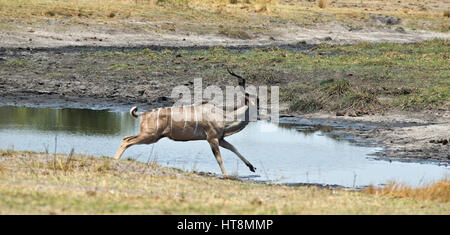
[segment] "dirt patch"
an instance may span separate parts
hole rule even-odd
[[[73,25],[64,20],[54,19],[48,19],[48,25],[36,24],[32,26],[24,24],[16,24],[13,29],[2,30],[0,34],[1,48],[15,48],[19,47],[26,48],[80,46],[106,46],[127,47],[151,45],[172,46],[261,46],[295,44],[301,42],[305,42],[309,44],[319,44],[325,42],[331,44],[349,44],[361,42],[385,42],[408,43],[429,40],[435,38],[450,39],[450,34],[419,30],[412,30],[395,27],[361,27],[357,28],[338,23],[328,23],[311,26],[290,25],[282,27],[274,27],[261,32],[249,32],[244,29],[226,28],[217,31],[191,32],[176,29],[173,23],[161,22],[142,22],[134,20],[125,23],[129,25],[125,28],[120,28],[120,22],[113,22],[106,25],[100,25],[92,23]],[[383,22],[397,22],[389,18],[378,16],[377,23],[381,18]],[[158,25],[158,29],[163,31],[156,31],[144,27],[157,27],[153,25]]]
[[[241,30],[223,29],[224,30],[220,30],[219,33],[221,35],[223,35],[229,38],[239,39],[246,40],[252,39],[252,37],[246,32]]]
[[[390,16],[378,14],[372,14],[374,15],[370,15],[371,20],[382,24],[389,25],[397,25],[401,23],[401,19],[397,17]]]

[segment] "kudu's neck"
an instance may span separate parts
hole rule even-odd
[[[244,104],[232,111],[227,113],[228,116],[234,117],[233,120],[235,122],[240,122],[243,124],[248,124],[250,118],[249,111],[250,110],[249,103],[248,93],[246,93]]]

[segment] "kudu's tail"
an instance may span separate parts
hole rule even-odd
[[[134,117],[134,118],[138,118],[138,114],[137,116],[136,112],[138,109],[136,106],[130,109],[130,115]]]

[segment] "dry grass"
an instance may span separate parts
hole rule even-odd
[[[392,182],[380,188],[378,188],[371,186],[364,190],[364,192],[375,195],[386,196],[396,198],[406,198],[418,200],[427,200],[448,203],[450,202],[450,180],[443,180],[432,184],[418,188],[413,188],[409,186],[400,183]]]
[[[326,8],[327,4],[326,0],[318,0],[318,4],[319,8]]]
[[[450,17],[450,10],[445,10],[443,14],[444,17]]]
[[[219,31],[219,34],[223,35],[230,38],[240,39],[245,40],[252,39],[252,38],[247,32],[240,30],[235,30],[231,29],[227,28],[229,29],[224,29]]]
[[[352,191],[325,189],[314,187],[291,187],[221,179],[216,177],[202,176],[187,172],[129,160],[116,161],[110,158],[93,157],[77,155],[53,155],[28,152],[0,151],[0,208],[0,214],[157,214],[449,214],[450,204],[441,202],[401,199]]]
[[[255,11],[256,12],[260,13],[263,12],[271,13],[271,7],[274,6],[275,2],[276,1],[270,0],[263,0],[261,1],[256,1],[254,4],[253,2]]]
[[[384,106],[380,103],[375,95],[370,93],[364,88],[352,85],[349,80],[345,79],[335,81],[334,79],[329,79],[321,82],[317,88],[316,87],[312,93],[301,92],[299,97],[295,99],[290,105],[289,110],[293,112],[299,111],[304,112],[312,112],[320,110],[334,111],[338,111],[353,115],[360,114],[378,113]]]
[[[357,26],[366,25],[371,26],[375,24],[370,20],[371,14],[378,14],[399,17],[409,27],[443,31],[448,32],[450,23],[442,20],[442,9],[448,9],[450,4],[442,1],[432,0],[426,9],[420,3],[410,0],[399,2],[393,1],[367,1],[361,2],[352,0],[330,1],[323,0],[313,1],[299,1],[294,3],[286,1],[264,0],[176,0],[170,1],[148,0],[77,0],[67,1],[45,0],[0,0],[0,19],[23,19],[26,23],[33,19],[52,18],[70,19],[75,22],[90,19],[114,21],[132,19],[161,22],[168,21],[182,24],[189,23],[201,24],[207,22],[211,24],[234,26],[242,25],[244,21],[250,28],[263,23],[271,26],[286,27],[286,23],[281,25],[276,22],[291,22],[295,24],[321,24],[336,21]],[[444,11],[444,16],[448,15],[448,11]],[[191,29],[198,29],[194,25]]]

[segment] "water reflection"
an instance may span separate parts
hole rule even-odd
[[[32,108],[26,107],[16,107],[7,106],[3,107],[0,107],[0,128],[29,129],[48,131],[66,131],[74,133],[97,134],[117,134],[121,133],[121,130],[134,129],[135,124],[135,120],[126,113],[114,112],[110,112],[107,110],[71,109]]]

